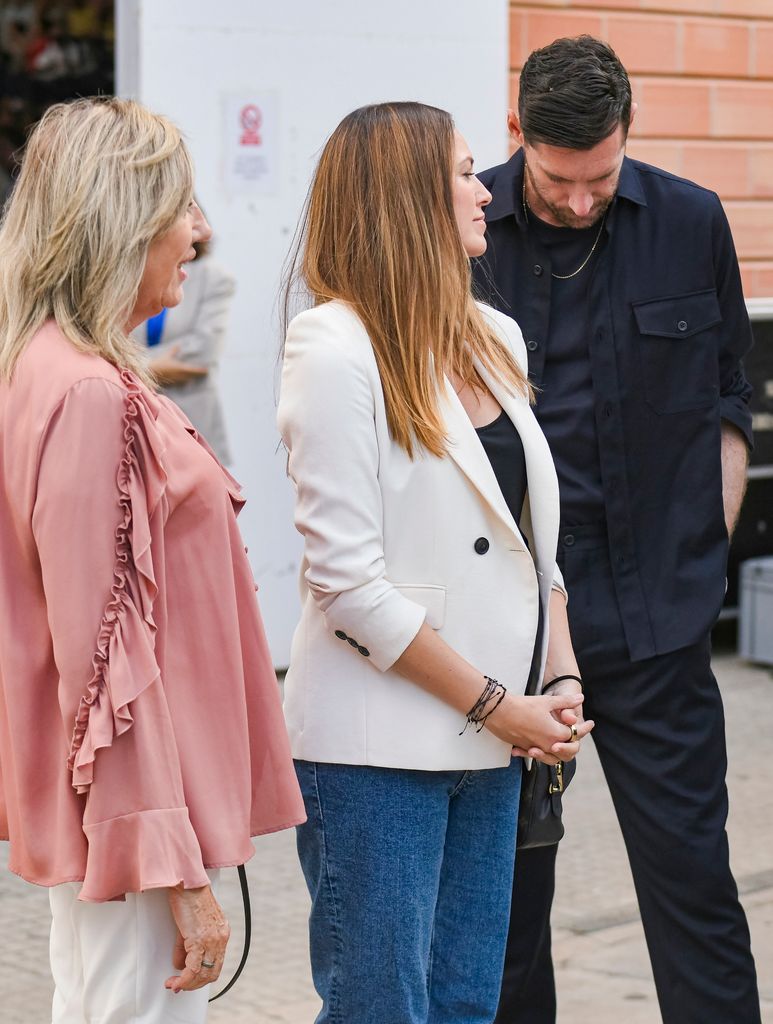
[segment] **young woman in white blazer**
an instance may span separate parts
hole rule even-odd
[[[278,419],[296,492],[296,524],[304,538],[301,621],[295,633],[285,687],[286,718],[309,821],[298,829],[298,850],[312,899],[310,930],[313,977],[323,1003],[317,1024],[487,1024],[495,1017],[507,931],[522,755],[552,762],[572,759],[591,726],[580,714],[581,694],[523,696],[530,673],[577,676],[555,556],[559,518],[558,485],[548,447],[532,413],[523,340],[516,323],[471,298],[469,259],[486,249],[483,209],[491,197],[474,176],[470,152],[447,113],[413,102],[362,107],[343,120],[324,148],[310,193],[294,268],[316,304],[293,319],[286,336]],[[520,471],[522,490],[510,491]]]

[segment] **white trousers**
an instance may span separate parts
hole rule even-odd
[[[49,889],[52,918],[50,957],[55,986],[51,1024],[205,1024],[210,986],[190,992],[175,994],[164,988],[165,979],[178,972],[171,963],[176,931],[165,889],[151,890],[138,894],[128,894],[125,900],[106,903],[88,903],[77,901],[81,883],[65,883]],[[210,877],[214,886],[219,872],[211,870]]]

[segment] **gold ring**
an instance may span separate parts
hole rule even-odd
[[[572,743],[576,742],[578,738],[577,725],[573,724],[569,726],[570,728],[570,739],[566,742]]]

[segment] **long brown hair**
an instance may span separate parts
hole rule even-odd
[[[382,383],[391,437],[412,457],[418,444],[439,457],[446,453],[445,427],[438,404],[438,386],[443,374],[451,371],[464,381],[475,383],[474,355],[511,390],[531,395],[525,376],[472,298],[470,268],[454,215],[451,179],[454,148],[454,124],[448,112],[419,103],[403,102],[365,106],[346,116],[327,141],[317,167],[300,227],[285,294],[285,317],[299,276],[317,304],[338,298],[353,306],[370,336]]]

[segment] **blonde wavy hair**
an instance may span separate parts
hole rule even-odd
[[[326,142],[314,177],[289,266],[284,305],[286,322],[299,281],[304,284],[317,304],[334,299],[344,300],[354,308],[368,331],[381,378],[389,427],[393,438],[412,458],[417,444],[440,458],[447,452],[446,432],[437,397],[443,373],[451,372],[474,386],[482,386],[473,362],[474,356],[511,391],[531,396],[530,386],[519,366],[475,302],[471,292],[471,272],[454,213],[452,191],[454,124],[448,112],[419,103],[399,102],[362,107],[345,117]]]
[[[0,230],[0,379],[9,379],[27,342],[49,317],[78,349],[98,354],[120,368],[129,368],[149,381],[139,351],[126,330],[135,305],[150,243],[168,231],[192,201],[193,176],[191,159],[177,127],[134,101],[115,98],[89,98],[50,107],[32,132],[27,143],[20,174],[5,209]]]

